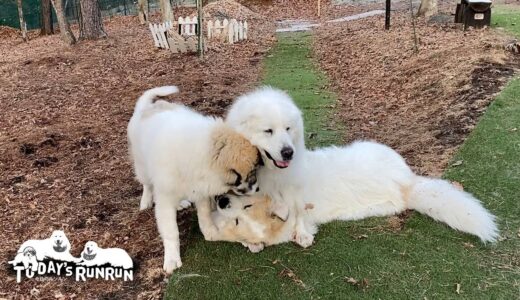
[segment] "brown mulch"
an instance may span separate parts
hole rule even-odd
[[[426,24],[423,19],[418,21],[417,30],[420,51],[414,55],[411,23],[409,14],[404,12],[393,14],[391,31],[383,31],[384,17],[375,17],[323,27],[317,30],[315,45],[316,59],[331,79],[333,87],[338,93],[342,116],[347,125],[347,140],[364,139],[373,139],[391,146],[403,155],[416,171],[422,174],[439,175],[446,166],[458,146],[462,143],[496,94],[519,66],[519,61],[502,49],[506,39],[493,30],[476,30],[464,32],[459,27],[452,24]]]
[[[163,247],[157,232],[152,210],[138,212],[138,206],[142,187],[134,180],[132,168],[127,155],[126,126],[137,98],[146,88],[174,84],[180,87],[181,93],[172,97],[174,101],[182,102],[206,114],[221,115],[234,97],[250,89],[259,79],[260,61],[273,42],[272,31],[257,32],[254,26],[250,27],[253,39],[210,51],[203,62],[194,54],[172,54],[168,51],[155,49],[147,26],[140,26],[136,17],[116,17],[104,23],[110,38],[97,41],[85,41],[71,47],[64,46],[57,35],[33,39],[28,43],[21,42],[18,37],[7,37],[12,33],[4,29],[0,46],[0,206],[1,237],[0,256],[0,298],[20,298],[31,295],[35,298],[50,299],[86,298],[95,299],[111,298],[140,299],[161,298],[166,283],[162,268]],[[86,241],[94,240],[102,247],[120,247],[128,251],[138,265],[133,282],[93,280],[83,284],[68,278],[63,280],[24,280],[19,284],[15,284],[15,277],[6,262],[12,259],[19,246],[27,239],[47,238],[53,229],[63,229],[71,241],[74,255],[79,255]]]

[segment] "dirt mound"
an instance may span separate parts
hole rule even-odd
[[[10,38],[15,38],[21,35],[19,29],[17,29],[7,26],[0,26],[0,37],[1,39]]]
[[[253,11],[239,3],[233,0],[220,0],[211,3],[207,5],[203,8],[205,14],[208,14],[212,17],[222,19],[226,18],[229,19],[233,18],[239,20],[258,20],[263,18],[263,16]]]
[[[490,102],[518,66],[518,61],[513,61],[513,56],[506,53],[502,47],[504,39],[492,30],[463,31],[453,24],[444,25],[430,24],[420,21],[417,28],[419,47],[417,55],[413,50],[413,35],[409,15],[400,13],[393,15],[391,31],[383,30],[384,16],[327,26],[318,30],[315,48],[321,66],[332,79],[339,94],[342,113],[348,127],[347,139],[374,139],[387,144],[398,150],[420,173],[439,174],[446,165],[458,145],[462,143]]]

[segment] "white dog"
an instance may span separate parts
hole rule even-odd
[[[84,249],[81,254],[82,261],[78,264],[88,266],[101,266],[107,264],[109,264],[114,267],[121,267],[125,269],[133,269],[133,262],[131,258],[125,250],[118,248],[100,248],[97,243],[92,241],[88,241],[85,245]]]
[[[413,209],[444,223],[457,230],[478,236],[484,242],[495,242],[498,236],[498,230],[493,217],[472,195],[461,190],[444,180],[415,175],[399,154],[387,146],[372,142],[356,142],[346,147],[330,147],[304,153],[306,163],[303,169],[305,210],[304,217],[307,228],[311,228],[314,234],[317,229],[317,225],[335,220],[355,220],[375,216],[386,216],[398,213],[408,209]],[[294,229],[297,225],[296,215],[291,212],[287,222],[271,216],[269,211],[270,201],[269,197],[239,197],[231,195],[219,196],[218,211],[212,214],[220,233],[219,239],[249,244],[251,251],[258,251],[265,246],[293,240]]]
[[[137,102],[134,113],[128,125],[128,134],[131,154],[137,179],[143,186],[143,194],[141,200],[141,209],[151,207],[154,201],[158,228],[164,243],[164,269],[168,274],[182,265],[179,250],[179,235],[176,220],[176,210],[182,199],[188,199],[196,204],[200,228],[206,239],[212,240],[217,230],[212,222],[210,214],[210,197],[233,190],[236,194],[247,194],[257,190],[256,169],[259,162],[258,150],[246,139],[219,119],[203,116],[181,105],[164,102],[153,103],[154,98],[178,92],[176,86],[165,86],[146,91]]]
[[[258,178],[261,185],[260,192],[270,197],[274,201],[272,210],[277,212],[284,220],[287,216],[287,212],[280,209],[287,206],[295,215],[296,226],[295,241],[304,248],[310,246],[313,241],[312,228],[306,228],[303,216],[304,212],[303,197],[302,191],[304,187],[305,175],[305,152],[303,119],[301,112],[286,93],[269,87],[264,87],[238,98],[227,113],[226,121],[230,126],[246,136],[259,150],[262,156],[265,166],[259,169]]]
[[[22,261],[26,269],[30,263],[33,269],[35,269],[36,261],[42,261],[46,258],[63,261],[72,262],[76,262],[78,259],[72,256],[70,253],[71,246],[69,241],[64,232],[60,230],[52,231],[51,237],[43,240],[28,240],[21,245],[14,260],[9,262],[11,264],[16,265]]]

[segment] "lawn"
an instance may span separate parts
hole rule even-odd
[[[506,29],[508,32],[520,38],[520,6],[504,5],[497,5],[492,8],[492,18],[491,22],[492,26]]]
[[[417,213],[410,217],[402,229],[397,229],[385,218],[373,218],[359,222],[334,222],[321,227],[314,245],[308,249],[302,249],[292,244],[285,244],[268,248],[258,254],[250,254],[239,244],[204,242],[199,233],[183,255],[183,267],[172,275],[166,293],[166,298],[185,299],[227,299],[240,298],[257,299],[302,298],[355,299],[439,299],[454,298],[477,299],[517,299],[520,294],[520,263],[518,182],[520,178],[520,129],[520,81],[516,80],[498,97],[453,161],[461,160],[462,164],[448,170],[446,177],[462,182],[465,188],[479,197],[488,208],[498,215],[504,240],[495,245],[483,245],[474,237],[456,232]],[[324,90],[326,80],[312,62],[310,49],[312,37],[306,34],[279,35],[279,42],[265,62],[265,82],[288,90],[305,113],[308,143],[312,146],[341,142],[343,126],[334,120],[334,95]]]

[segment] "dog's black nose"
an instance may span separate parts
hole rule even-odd
[[[288,161],[292,159],[294,152],[292,148],[290,147],[283,147],[281,151],[281,155],[284,161]]]
[[[230,201],[228,197],[226,196],[220,196],[217,200],[216,198],[219,208],[222,209],[226,209],[229,205]]]

